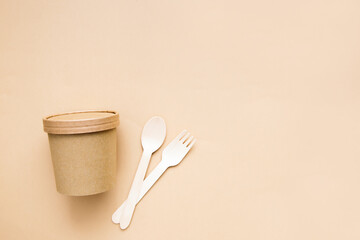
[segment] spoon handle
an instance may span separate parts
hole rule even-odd
[[[120,217],[120,225],[121,229],[126,229],[129,225],[131,221],[133,213],[134,212],[138,197],[140,193],[143,182],[148,166],[150,158],[152,153],[147,151],[146,152],[145,148],[142,156],[134,179],[127,199],[126,204],[122,213]]]
[[[139,202],[150,189],[161,176],[166,170],[169,166],[162,161],[157,165],[157,166],[148,176],[144,181],[142,185],[140,193],[136,202],[136,204]],[[113,213],[112,217],[112,221],[115,223],[120,223],[120,218],[124,209],[124,208],[127,204],[127,200],[125,200],[121,206]]]

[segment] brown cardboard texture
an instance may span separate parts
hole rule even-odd
[[[82,196],[100,193],[109,190],[114,186],[116,178],[116,147],[117,143],[116,127],[119,123],[118,113],[109,111],[87,111],[85,112],[75,112],[49,116],[43,119],[44,125],[44,129],[48,134],[57,190],[60,193],[73,196]]]

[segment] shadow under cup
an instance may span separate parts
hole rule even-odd
[[[83,196],[95,194],[110,190],[115,185],[116,177],[117,137],[116,128],[119,124],[119,116],[117,112],[113,111],[86,111],[82,112],[74,112],[48,116],[43,119],[44,130],[48,135],[57,189],[59,193],[72,196]]]

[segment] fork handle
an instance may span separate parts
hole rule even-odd
[[[144,181],[142,185],[140,193],[136,203],[137,204],[151,188],[155,183],[162,175],[166,170],[169,167],[162,160],[157,166],[149,175]],[[112,217],[112,221],[115,223],[120,223],[120,218],[124,209],[126,205],[127,200],[125,200],[121,206],[113,213]]]
[[[157,166],[148,176],[145,180],[142,187],[139,195],[138,202],[143,198],[143,197],[151,188],[162,175],[167,169],[169,166],[162,161],[157,165]]]

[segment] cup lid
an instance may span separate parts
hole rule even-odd
[[[102,131],[111,129],[116,128],[119,124],[119,114],[115,111],[105,111],[91,110],[89,111],[81,111],[73,112],[51,115],[43,118],[44,131],[48,133],[55,134],[73,134],[88,133]]]

